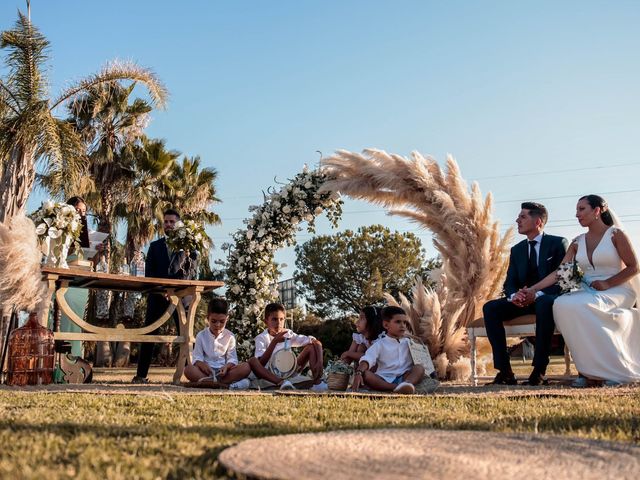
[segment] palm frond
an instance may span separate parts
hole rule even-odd
[[[165,86],[151,69],[142,67],[132,62],[120,61],[112,61],[105,66],[101,71],[77,82],[64,90],[51,103],[52,110],[82,93],[89,91],[94,87],[103,84],[116,81],[125,81],[130,80],[141,84],[147,89],[152,105],[158,108],[165,108],[168,98],[168,92]]]
[[[0,48],[9,50],[4,60],[9,71],[8,76],[11,80],[11,95],[18,106],[17,110],[22,111],[29,104],[40,101],[45,97],[47,89],[46,79],[42,77],[42,67],[48,58],[48,52],[49,42],[23,13],[18,12],[18,18],[13,29],[2,32],[0,39]]]
[[[1,78],[0,80],[0,118],[4,118],[5,114],[5,110],[11,110],[14,115],[20,115],[20,108],[18,100],[15,96],[11,90],[5,83]]]

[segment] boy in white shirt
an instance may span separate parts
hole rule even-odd
[[[223,298],[214,298],[209,302],[207,318],[209,326],[197,334],[193,354],[193,364],[186,367],[184,372],[186,377],[194,383],[209,377],[222,388],[245,389],[249,387],[249,382],[247,378],[251,372],[251,368],[246,362],[238,364],[235,335],[225,328],[228,318],[228,302]]]
[[[285,318],[285,309],[283,305],[278,303],[270,303],[265,308],[265,323],[268,328],[255,338],[255,356],[249,359],[249,364],[256,377],[269,381],[284,390],[296,388],[289,381],[278,376],[269,369],[269,363],[273,355],[284,348],[284,342],[287,338],[291,347],[304,347],[302,351],[297,358],[297,370],[300,371],[308,364],[312,372],[314,384],[310,389],[317,392],[329,390],[327,384],[322,381],[323,367],[322,343],[313,337],[297,334],[290,330],[284,328]]]
[[[423,366],[414,364],[409,348],[409,339],[404,337],[407,331],[408,320],[402,307],[388,306],[382,309],[381,315],[386,334],[368,348],[361,358],[353,380],[352,390],[357,391],[363,383],[370,389],[384,391],[392,391],[403,394],[415,394],[415,387],[422,379],[425,371]],[[375,373],[369,369],[378,366]]]

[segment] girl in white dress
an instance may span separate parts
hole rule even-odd
[[[625,233],[614,225],[614,217],[603,198],[596,195],[586,195],[579,200],[576,213],[579,223],[588,229],[586,233],[578,236],[570,246],[562,263],[576,260],[585,275],[580,290],[562,295],[556,299],[553,308],[555,324],[568,346],[580,375],[573,385],[577,387],[587,386],[589,380],[603,380],[607,386],[640,381],[640,313],[635,307],[640,291],[638,262],[629,239]],[[529,294],[547,287],[558,280],[553,273],[528,289]]]
[[[373,306],[368,306],[363,308],[360,312],[359,318],[356,323],[356,328],[357,332],[352,334],[352,342],[349,350],[343,353],[340,358],[346,363],[350,363],[354,361],[358,362],[369,346],[378,339],[379,335],[383,332],[382,323],[380,318],[378,309]]]

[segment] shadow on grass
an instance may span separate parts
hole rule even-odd
[[[198,456],[186,457],[183,463],[177,466],[165,476],[167,480],[181,480],[187,478],[214,478],[219,479],[238,478],[232,474],[218,462],[218,456],[229,446],[221,446],[216,448],[206,449],[204,453]]]
[[[445,418],[405,423],[396,421],[345,422],[344,419],[326,422],[323,426],[291,426],[280,423],[261,422],[252,424],[243,424],[236,427],[224,427],[213,425],[178,426],[174,425],[102,425],[68,422],[49,423],[40,425],[13,420],[0,420],[0,430],[7,430],[12,432],[38,436],[56,435],[68,440],[85,433],[100,439],[137,437],[197,435],[205,438],[226,437],[246,439],[274,435],[301,433],[323,432],[333,430],[348,430],[398,428],[426,428],[448,430],[458,430],[543,433],[548,434],[565,434],[575,432],[609,431],[630,433],[629,442],[638,442],[640,438],[640,420],[631,413],[619,414],[601,414],[595,417],[588,412],[584,414],[575,414],[558,417],[542,416],[523,417],[515,414],[513,416],[503,415],[498,418],[467,419],[455,420]]]

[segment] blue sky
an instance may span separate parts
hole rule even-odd
[[[204,164],[219,171],[218,191],[223,202],[215,208],[224,222],[209,231],[219,246],[240,226],[249,205],[261,202],[263,190],[298,173],[304,163],[315,164],[320,150],[325,156],[340,148],[358,151],[369,146],[408,156],[415,149],[443,161],[448,152],[455,156],[467,181],[478,180],[483,193],[494,192],[496,217],[505,226],[512,225],[522,200],[539,200],[551,210],[547,232],[572,237],[581,231],[574,218],[576,198],[586,193],[601,193],[622,218],[634,240],[640,237],[640,157],[640,64],[637,57],[640,50],[640,3],[633,1],[444,1],[192,1],[146,0],[128,1],[32,0],[32,19],[51,42],[50,74],[54,93],[67,83],[99,69],[109,58],[129,59],[154,69],[172,93],[168,110],[155,113],[147,134],[166,139],[168,146],[190,155],[201,155]],[[379,207],[348,200],[340,229],[379,223],[420,235],[430,256],[434,254],[429,234],[404,220],[387,217]],[[0,4],[0,29],[10,28],[25,1],[3,0]],[[287,263],[286,276],[293,272],[294,256],[291,249],[280,251],[277,260]],[[326,221],[320,221],[318,233],[332,232]],[[298,241],[310,238],[304,231]],[[40,201],[34,196],[32,208]]]

